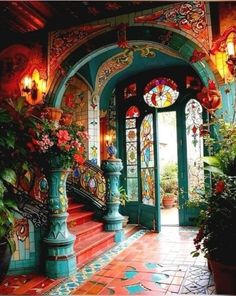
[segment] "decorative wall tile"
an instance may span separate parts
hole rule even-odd
[[[201,45],[201,47],[208,51],[210,42],[209,34],[208,29],[208,21],[206,9],[206,3],[199,1],[191,1],[187,2],[183,2],[172,5],[162,9],[157,10],[153,13],[148,15],[144,15],[135,17],[135,23],[145,23],[157,25],[164,26],[173,30],[178,31],[183,35],[187,36],[189,39],[194,41]]]

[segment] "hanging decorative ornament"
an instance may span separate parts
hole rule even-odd
[[[118,25],[117,38],[118,39],[117,44],[119,48],[123,48],[124,49],[129,48],[129,47],[126,37],[127,24],[122,23]]]
[[[215,81],[209,80],[208,85],[208,87],[203,87],[203,88],[200,93],[197,94],[197,98],[203,107],[209,112],[213,112],[221,107],[222,101],[222,97],[220,93],[217,89],[214,82]]]
[[[191,57],[190,56],[190,61],[191,63],[195,63],[199,61],[202,61],[205,57],[206,55],[207,54],[201,51],[196,50],[198,49],[194,49],[194,50]]]

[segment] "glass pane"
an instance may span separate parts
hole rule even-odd
[[[145,169],[141,169],[142,190],[142,202],[143,204],[152,205],[154,206],[155,204],[155,183],[154,172],[154,168],[147,168]]]
[[[130,142],[132,143],[128,143],[126,144],[127,160],[127,165],[133,165],[137,164],[137,143],[135,142]]]
[[[203,123],[202,116],[202,107],[198,101],[192,98],[187,104],[185,109],[186,125],[187,150],[188,172],[188,188],[189,198],[193,198],[196,197],[196,190],[204,190],[204,177],[203,162],[201,158],[203,155],[203,139],[200,135],[200,128]]]
[[[126,118],[136,118],[140,116],[140,112],[138,108],[139,107],[133,106],[132,106],[127,110],[126,114]]]
[[[144,99],[147,104],[152,107],[160,108],[164,108],[168,107],[174,103],[177,99],[179,95],[179,93],[177,89],[177,84],[172,80],[168,78],[160,77],[161,78],[154,79],[147,84],[144,91]]]
[[[127,99],[131,97],[136,96],[136,83],[133,83],[131,84],[127,87],[124,89],[124,99]]]
[[[162,112],[158,113],[158,138],[160,178],[161,208],[161,225],[179,225],[178,204],[179,197],[178,194],[178,180],[177,147],[177,139],[176,118],[176,114],[175,110],[170,112]]]
[[[136,126],[136,119],[126,119],[126,128],[135,128]]]
[[[129,129],[127,130],[126,131],[126,141],[129,142],[137,141],[137,130],[135,129]]]
[[[155,204],[155,188],[154,183],[155,185],[154,172],[154,156],[153,133],[153,115],[149,113],[143,120],[140,129],[140,133],[141,167],[141,173],[142,195],[142,201],[144,204],[153,205]]]
[[[153,116],[154,115],[150,114],[143,119],[140,130],[140,135],[141,155],[141,166],[142,168],[149,167],[153,167],[154,165],[154,153],[153,148],[154,150],[153,143]]]
[[[138,182],[137,178],[127,178],[127,194],[129,198],[129,201],[138,201]]]
[[[127,166],[127,177],[137,177],[137,166]]]

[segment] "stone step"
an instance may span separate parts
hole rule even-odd
[[[85,212],[80,212],[69,214],[67,221],[68,227],[68,228],[72,229],[71,228],[76,226],[82,224],[91,220],[94,214],[94,212],[92,211],[83,211]]]
[[[69,231],[77,237],[76,240],[76,241],[80,241],[90,237],[97,233],[102,232],[104,228],[104,224],[102,222],[98,222],[92,220],[87,222],[76,226],[71,228],[69,228]]]
[[[81,267],[82,266],[92,260],[100,254],[115,245],[115,243],[114,239],[115,233],[113,232],[103,232],[95,234],[93,236],[82,241],[76,241],[74,247],[76,255],[77,261],[77,266]]]
[[[72,202],[74,203],[69,203],[68,212],[69,214],[76,213],[85,209],[83,208],[86,207],[82,204],[76,203]]]

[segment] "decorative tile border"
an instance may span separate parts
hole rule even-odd
[[[67,279],[64,281],[58,286],[45,294],[45,295],[56,296],[63,296],[72,292],[72,291],[80,286],[86,281],[93,276],[96,272],[100,270],[110,262],[120,253],[132,244],[146,233],[149,231],[143,229],[138,231],[127,239],[109,250],[104,254],[102,256],[95,260],[91,263],[78,270],[75,276],[72,278]]]

